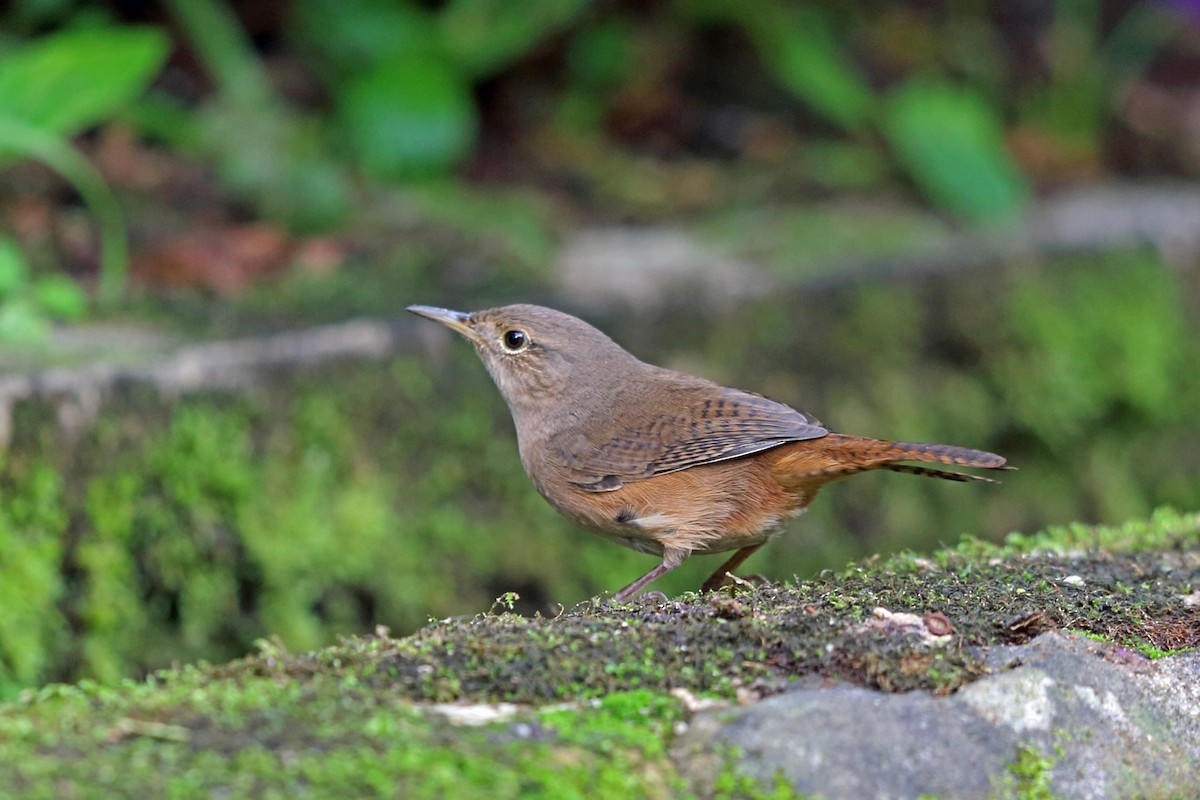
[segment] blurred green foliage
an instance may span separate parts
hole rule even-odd
[[[1027,182],[1004,149],[1002,124],[995,111],[977,93],[942,83],[911,81],[890,95],[884,117],[884,129],[898,161],[907,168],[929,196],[945,208],[967,218],[983,220],[1004,220],[1025,206],[1029,193]]]
[[[43,341],[53,320],[77,320],[86,312],[87,298],[79,285],[64,276],[56,274],[33,277],[25,256],[11,239],[0,235],[0,343],[33,343]]]
[[[339,94],[341,123],[364,171],[369,175],[384,180],[399,180],[414,174],[441,172],[457,164],[472,150],[477,130],[475,111],[469,89],[454,71],[440,61],[400,53],[359,74]]]
[[[592,5],[584,0],[560,0],[540,5],[538,15],[517,4],[483,0],[455,0],[436,12],[404,2],[304,0],[296,16],[296,36],[314,55],[335,97],[337,122],[365,172],[380,180],[400,180],[447,171],[470,155],[481,122],[472,93],[479,83],[530,52],[551,35],[569,36],[566,78],[559,118],[572,126],[575,136],[596,137],[608,107],[628,85],[646,79],[635,71],[642,34],[634,17],[619,8],[583,13]],[[738,29],[751,41],[768,75],[809,109],[859,141],[871,143],[873,128],[886,140],[898,164],[933,200],[948,210],[971,220],[1006,219],[1021,209],[1028,193],[1025,180],[1005,149],[998,111],[970,87],[934,86],[920,81],[896,91],[892,97],[874,90],[858,68],[829,12],[817,4],[792,4],[774,1],[680,0],[668,7],[666,24],[695,40],[714,26]]]
[[[18,471],[16,478],[0,480],[0,604],[4,611],[0,618],[0,692],[10,695],[14,688],[44,679],[67,640],[69,632],[58,609],[64,586],[62,574],[63,538],[68,520],[60,476],[48,465],[35,465]],[[0,468],[9,466],[0,460]]]
[[[1166,3],[1134,3],[1117,20],[1106,19],[1106,7],[1100,0],[1057,0],[1045,50],[1049,65],[1049,79],[1026,87],[1018,93],[1017,109],[1021,119],[1052,135],[1066,150],[1093,155],[1100,146],[1105,127],[1105,118],[1113,102],[1113,91],[1145,70],[1151,60],[1178,31],[1179,21],[1170,15]]]
[[[114,303],[123,293],[127,258],[124,226],[118,205],[98,172],[68,144],[71,136],[111,118],[142,93],[167,56],[168,40],[159,30],[133,27],[91,27],[57,33],[0,53],[0,164],[19,158],[37,159],[66,178],[86,201],[97,218],[103,246],[98,291],[101,302]],[[26,341],[39,338],[48,317],[78,317],[80,293],[68,289],[61,279],[45,279],[35,291],[36,303],[25,296],[0,296],[0,341]],[[17,255],[6,253],[10,278],[21,260]]]
[[[1181,28],[1164,3],[1128,3],[1106,13],[1099,0],[1062,0],[1030,18],[1045,46],[1039,75],[1012,52],[1002,22],[986,4],[963,4],[933,12],[914,3],[883,6],[773,0],[677,0],[647,8],[582,0],[543,0],[536,9],[503,0],[454,0],[434,6],[414,0],[300,0],[275,23],[276,46],[304,64],[323,99],[298,104],[279,90],[266,58],[230,7],[219,0],[169,0],[168,11],[212,84],[212,93],[191,105],[160,89],[126,116],[145,133],[215,161],[225,183],[254,202],[261,211],[300,230],[330,229],[347,221],[355,200],[348,164],[375,181],[404,184],[447,177],[475,156],[495,87],[526,81],[516,134],[535,141],[564,136],[584,152],[598,150],[614,117],[638,112],[638,98],[666,98],[681,90],[681,77],[722,71],[723,103],[772,113],[833,158],[866,164],[867,179],[904,178],[936,205],[968,221],[1006,220],[1021,211],[1030,193],[1028,178],[1008,150],[1006,134],[1026,132],[1066,159],[1098,160],[1114,91],[1141,72]],[[39,81],[0,81],[0,110],[6,93],[43,105],[42,115],[93,125],[161,63],[164,41],[156,32],[110,27],[55,33],[20,71],[45,76]],[[8,12],[8,19],[30,32],[85,20],[96,8],[25,1]],[[754,54],[754,61],[707,65],[703,55],[713,33],[733,37]],[[809,171],[819,180],[864,180],[860,170],[824,169],[820,159]],[[111,91],[94,91],[101,80]]]
[[[142,93],[165,59],[169,42],[162,32],[154,29],[131,27],[104,27],[68,30],[48,36],[0,55],[0,116],[59,136],[71,136],[107,120]]]
[[[827,14],[814,4],[791,4],[769,0],[765,2],[735,3],[724,0],[684,0],[679,5],[685,15],[710,24],[723,22],[737,25],[749,35],[765,65],[784,87],[822,116],[850,131],[860,130],[868,123],[875,100],[867,81],[853,65],[846,49],[839,44],[837,34]]]
[[[714,144],[748,163],[762,157],[779,191],[880,189],[907,182],[937,207],[973,224],[1007,220],[1025,209],[1040,161],[1096,164],[1103,154],[1117,90],[1141,74],[1182,28],[1165,3],[1127,2],[1107,9],[1099,0],[1064,0],[1005,19],[991,4],[845,4],[822,0],[679,0],[658,4],[542,0],[536,10],[503,0],[453,0],[435,5],[414,0],[306,0],[256,16],[223,0],[169,0],[165,7],[176,42],[155,29],[114,23],[117,13],[136,20],[144,10],[98,4],[20,0],[0,13],[0,151],[44,160],[73,182],[100,219],[105,247],[99,295],[117,299],[124,278],[124,240],[118,207],[94,169],[67,144],[69,137],[119,116],[144,137],[214,165],[221,182],[256,214],[280,221],[300,234],[341,229],[382,196],[379,186],[455,185],[463,169],[511,171],[503,179],[548,184],[624,218],[664,207],[668,214],[745,199],[760,204],[762,185],[747,199],[715,172],[671,170],[677,160],[707,159]],[[730,134],[724,112],[769,124]],[[173,44],[177,57],[153,90],[144,92]],[[1021,50],[1038,52],[1037,64],[1022,63]]]
[[[198,154],[214,162],[224,183],[254,204],[264,214],[302,232],[330,229],[345,222],[351,211],[352,189],[337,160],[331,156],[329,138],[320,120],[289,105],[277,92],[265,67],[231,9],[219,0],[169,0],[168,6],[214,85],[212,95],[195,108],[186,108],[173,96],[158,92],[142,108],[138,119],[143,129],[158,136],[181,153]]]
[[[337,99],[337,120],[365,173],[381,180],[400,180],[440,173],[460,163],[473,149],[479,124],[472,88],[479,81],[495,73],[574,20],[590,4],[590,0],[546,0],[532,14],[529,7],[500,0],[452,0],[434,12],[419,4],[373,0],[346,3],[335,0],[304,0],[297,5],[296,34],[315,55]]]
[[[382,622],[403,633],[434,617],[479,612],[508,590],[522,595],[521,609],[545,611],[623,585],[651,562],[564,522],[532,489],[520,465],[507,411],[472,351],[455,340],[433,357],[399,356],[388,364],[345,365],[297,376],[240,399],[196,397],[168,407],[133,393],[73,446],[61,441],[52,414],[17,405],[12,446],[0,470],[0,677],[6,689],[84,675],[109,680],[176,661],[233,658],[269,634],[300,650]],[[832,487],[771,546],[771,559],[749,564],[777,579],[814,572],[872,552],[932,548],[966,532],[995,539],[1011,530],[1035,530],[1054,520],[1120,522],[1166,504],[1195,509],[1200,375],[1186,367],[1200,360],[1188,283],[1145,251],[1014,268],[998,277],[977,273],[923,283],[877,282],[813,295],[774,298],[698,325],[693,309],[654,328],[609,326],[625,345],[653,360],[766,393],[816,414],[836,430],[985,447],[1007,455],[1019,468],[999,486],[966,486],[894,475],[867,475]],[[667,593],[693,589],[715,561],[698,558],[660,581]]]
[[[1005,52],[984,7],[958,6],[939,18],[915,10],[891,20],[882,8],[759,0],[678,0],[650,11],[571,0],[540,4],[538,15],[497,0],[456,0],[434,11],[414,2],[304,0],[298,7],[293,28],[298,43],[313,55],[334,98],[336,122],[365,172],[382,180],[402,180],[445,172],[468,158],[481,125],[478,91],[482,83],[518,66],[549,40],[557,40],[566,56],[556,95],[545,100],[568,135],[584,141],[602,136],[607,116],[622,113],[621,103],[646,91],[670,92],[671,75],[688,68],[673,54],[703,51],[705,36],[714,30],[737,32],[755,51],[761,72],[731,77],[746,87],[728,100],[748,104],[773,82],[819,119],[841,130],[840,143],[867,161],[885,157],[936,205],[971,221],[1005,220],[1022,210],[1029,195],[1028,181],[1006,148],[1004,120],[1014,119],[1080,158],[1098,153],[1110,96],[1119,84],[1138,74],[1178,29],[1178,21],[1154,4],[1133,4],[1122,10],[1116,23],[1102,26],[1099,1],[1062,0],[1049,13],[1047,78],[1023,83],[1019,92],[1005,89],[1027,68]],[[866,39],[885,41],[894,51],[892,61],[861,46]],[[867,65],[894,75],[886,84],[871,76]],[[929,52],[902,52],[924,36]],[[893,43],[887,23],[896,23]]]

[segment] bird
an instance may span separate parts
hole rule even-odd
[[[984,476],[907,463],[914,462],[991,470],[1010,469],[1004,457],[985,451],[949,445],[889,441],[832,432],[811,415],[765,397],[641,361],[600,330],[575,316],[538,305],[514,304],[469,313],[422,305],[408,306],[407,311],[445,325],[470,341],[511,411],[522,466],[541,496],[565,517],[621,545],[662,558],[656,566],[612,595],[612,602],[625,603],[694,554],[734,552],[701,586],[701,591],[716,590],[790,518],[806,509],[823,485],[862,472],[879,469],[957,481],[997,482]]]

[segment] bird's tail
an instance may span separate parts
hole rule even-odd
[[[881,469],[957,481],[981,481],[996,483],[994,479],[979,475],[902,463],[911,461],[994,470],[1012,469],[1003,457],[989,452],[950,445],[897,442],[840,434],[830,434],[819,439],[797,444],[792,452],[783,455],[776,465],[776,473],[801,481],[824,478],[822,483],[868,470]]]

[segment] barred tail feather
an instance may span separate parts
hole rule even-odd
[[[900,442],[893,442],[885,451],[889,457],[884,463],[878,464],[880,468],[892,471],[961,482],[977,481],[992,483],[999,483],[994,479],[977,475],[930,468],[895,462],[904,461],[916,461],[995,470],[1010,470],[1005,458],[989,452],[949,445]]]
[[[781,454],[775,468],[777,476],[786,484],[797,483],[812,479],[835,480],[868,470],[880,469],[962,482],[976,481],[995,482],[992,478],[902,463],[911,461],[992,470],[1011,470],[1003,457],[989,452],[950,445],[896,442],[833,433],[810,442],[797,443]]]
[[[1008,469],[1005,458],[989,452],[949,445],[899,442],[893,442],[888,449],[894,454],[894,460],[910,460],[989,469]]]
[[[960,482],[968,482],[972,481],[992,483],[1000,483],[996,480],[985,476],[929,468],[906,464],[889,463],[884,465],[880,468],[892,471],[929,477],[933,477]],[[1003,467],[1003,469],[1013,469],[1010,467]]]

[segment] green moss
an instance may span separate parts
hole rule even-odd
[[[1200,513],[1182,513],[1167,506],[1156,510],[1147,518],[1132,519],[1120,525],[1091,525],[1077,522],[1067,525],[1052,526],[1032,534],[1013,533],[1008,535],[1000,546],[965,535],[955,549],[957,553],[976,557],[1001,556],[1047,552],[1063,554],[1088,550],[1107,550],[1117,552],[1138,552],[1175,547],[1192,543],[1200,526]]]
[[[300,685],[267,677],[215,682],[201,670],[182,670],[144,684],[128,684],[116,690],[56,688],[36,693],[9,707],[0,719],[0,783],[16,795],[29,798],[152,797],[288,797],[304,794],[321,797],[505,798],[680,797],[683,785],[665,755],[665,744],[680,713],[676,700],[649,692],[619,693],[583,707],[519,711],[512,719],[475,728],[457,726],[387,690],[366,687],[334,676],[316,676]]]
[[[1164,651],[1198,645],[1194,611],[1183,599],[1200,576],[1184,551],[1159,551],[1122,556],[1100,553],[1072,556],[1040,555],[974,560],[950,554],[940,563],[897,558],[790,586],[771,585],[733,594],[689,595],[664,603],[639,602],[626,607],[590,602],[552,619],[520,617],[507,613],[435,622],[408,639],[358,638],[313,654],[294,656],[275,650],[223,668],[227,675],[270,673],[294,677],[347,669],[365,685],[386,684],[411,697],[441,702],[467,699],[477,701],[557,702],[636,688],[664,691],[676,688],[731,698],[744,686],[765,693],[781,690],[793,676],[821,674],[892,692],[922,689],[947,694],[982,673],[975,646],[1023,642],[1049,629],[1072,629]],[[910,623],[873,610],[945,617],[926,624],[950,635],[930,640],[926,625]],[[1179,543],[1194,546],[1200,534],[1198,527]]]
[[[1148,658],[1152,660],[1194,650],[1195,646],[1181,648],[1169,649],[1165,649],[1141,642],[1129,642],[1129,646]]]
[[[3,566],[0,583],[0,697],[8,696],[19,687],[41,678],[57,655],[64,651],[69,625],[57,606],[65,590],[60,569],[67,521],[62,502],[62,485],[57,472],[44,463],[31,464],[10,480],[0,479],[0,562]],[[4,458],[0,453],[0,468]]]
[[[79,590],[78,612],[83,631],[80,652],[83,672],[106,682],[114,682],[125,675],[129,654],[137,652],[139,642],[147,633],[150,621],[138,584],[138,566],[132,544],[134,520],[138,513],[135,506],[142,487],[137,476],[125,472],[110,476],[98,476],[88,487],[85,507],[93,525],[92,535],[79,542],[75,557],[85,577]]]
[[[1194,650],[1195,646],[1167,649],[1155,646],[1146,642],[1132,639],[1128,639],[1117,643],[1137,652],[1149,659],[1153,660]],[[1108,643],[1114,642],[1107,636],[1089,631],[1073,631],[1071,632],[1091,639]]]
[[[1010,780],[1003,790],[1000,796],[1016,798],[1014,800],[1053,800],[1056,796],[1051,789],[1051,773],[1057,758],[1040,752],[1032,745],[1020,744],[1017,748],[1016,758],[1006,766]]]
[[[736,798],[740,800],[804,800],[808,798],[820,800],[810,795],[796,791],[781,772],[777,773],[768,786],[764,786],[753,778],[736,772],[731,765],[737,753],[730,753],[727,766],[716,776],[712,789],[714,798]]]
[[[275,634],[294,648],[313,648],[333,641],[337,632],[370,630],[377,621],[411,631],[434,613],[445,615],[485,606],[495,594],[478,576],[501,569],[501,589],[526,584],[539,566],[511,546],[512,541],[540,542],[561,567],[546,576],[563,593],[584,594],[565,554],[574,531],[531,493],[510,443],[494,438],[486,395],[430,425],[406,428],[398,420],[418,418],[417,406],[432,402],[423,369],[403,357],[369,380],[352,368],[346,391],[330,391],[325,377],[297,380],[273,394],[239,400],[195,398],[166,411],[153,399],[134,399],[128,412],[102,419],[77,446],[58,443],[41,422],[22,418],[12,456],[0,464],[0,594],[7,593],[5,623],[14,627],[0,638],[0,687],[21,687],[50,679],[84,675],[108,681],[180,660],[227,659],[246,652],[255,638]],[[472,512],[459,507],[470,494],[496,497]],[[363,419],[400,433],[394,436],[364,435]],[[477,469],[465,470],[463,451],[485,451]],[[620,563],[616,551],[594,560],[597,565]],[[45,448],[60,460],[28,456]],[[529,523],[547,521],[531,534]]]

